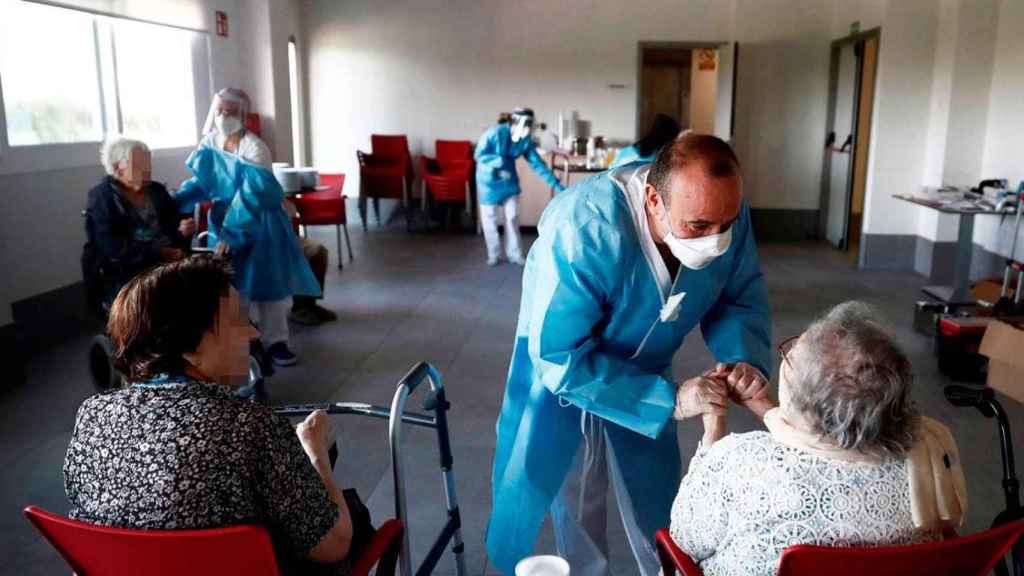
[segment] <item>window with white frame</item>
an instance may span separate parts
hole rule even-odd
[[[0,27],[0,86],[9,148],[100,141],[108,134],[120,133],[141,139],[154,149],[191,146],[197,143],[196,103],[193,79],[193,46],[199,34],[188,30],[98,15],[24,1],[11,3]]]

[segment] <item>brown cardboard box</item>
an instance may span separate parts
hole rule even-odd
[[[988,377],[988,386],[1024,404],[1024,331],[1019,323],[1010,324],[1002,321],[996,321],[989,324],[980,346],[979,352],[990,359]]]

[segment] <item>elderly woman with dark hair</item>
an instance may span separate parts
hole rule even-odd
[[[780,345],[779,406],[757,399],[746,405],[763,418],[768,431],[724,436],[724,415],[705,416],[705,435],[682,483],[672,511],[671,533],[676,543],[710,575],[775,575],[782,550],[794,544],[853,546],[908,544],[939,538],[943,528],[961,523],[966,506],[965,486],[956,446],[946,426],[918,414],[910,395],[913,378],[910,362],[864,303],[848,302],[837,306],[802,333]]]
[[[317,410],[296,428],[267,408],[236,398],[228,386],[248,373],[248,341],[257,335],[247,320],[225,265],[212,257],[195,257],[161,266],[134,278],[120,291],[109,313],[108,332],[115,348],[117,368],[127,377],[125,388],[86,399],[79,411],[64,464],[65,486],[73,518],[98,524],[139,529],[198,529],[254,522],[268,526],[283,565],[338,564],[329,569],[343,572],[350,549],[365,538],[354,533],[350,504],[333,481],[328,452],[332,439],[326,413]]]

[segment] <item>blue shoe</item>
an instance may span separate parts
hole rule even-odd
[[[297,365],[298,357],[288,348],[287,343],[282,341],[272,345],[267,349],[267,353],[270,357],[275,366],[286,367]]]

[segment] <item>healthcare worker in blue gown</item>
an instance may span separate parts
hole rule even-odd
[[[497,264],[501,256],[501,243],[497,226],[497,210],[502,207],[505,219],[506,255],[509,262],[519,265],[524,264],[518,222],[518,196],[521,190],[515,164],[516,158],[524,157],[536,173],[556,192],[562,191],[563,187],[536,150],[532,137],[534,114],[529,108],[518,108],[512,112],[509,122],[500,122],[486,131],[480,138],[475,149],[477,194],[479,198],[481,223],[487,249],[487,264],[493,266]]]
[[[666,114],[658,113],[647,133],[639,140],[632,145],[619,150],[610,167],[612,169],[631,163],[641,161],[649,163],[653,161],[661,148],[675,139],[682,129],[676,120]]]
[[[497,433],[492,482],[493,508],[486,539],[489,556],[500,571],[512,575],[517,562],[532,553],[545,515],[551,513],[558,553],[569,561],[574,576],[605,574],[609,572],[606,505],[609,489],[614,493],[639,574],[657,575],[658,563],[652,540],[656,530],[669,524],[671,506],[682,474],[674,420],[724,413],[728,399],[751,407],[770,403],[766,375],[770,373],[770,318],[766,290],[751,228],[749,209],[743,201],[740,166],[728,144],[712,136],[688,134],[664,147],[653,164],[637,161],[595,176],[556,196],[544,212],[525,266],[518,326]],[[671,360],[687,335],[698,326],[718,365],[683,382],[671,373]]]
[[[293,296],[321,296],[321,289],[305,257],[283,205],[284,193],[270,169],[270,153],[265,143],[242,126],[241,118],[245,118],[249,108],[249,97],[237,88],[227,88],[215,94],[204,130],[205,136],[185,164],[194,177],[184,182],[174,198],[183,214],[191,212],[197,203],[211,201],[208,245],[215,246],[216,253],[231,257],[235,287],[250,304],[250,316],[259,326],[263,343],[272,361],[279,367],[296,364],[296,356],[288,347],[288,313]]]

